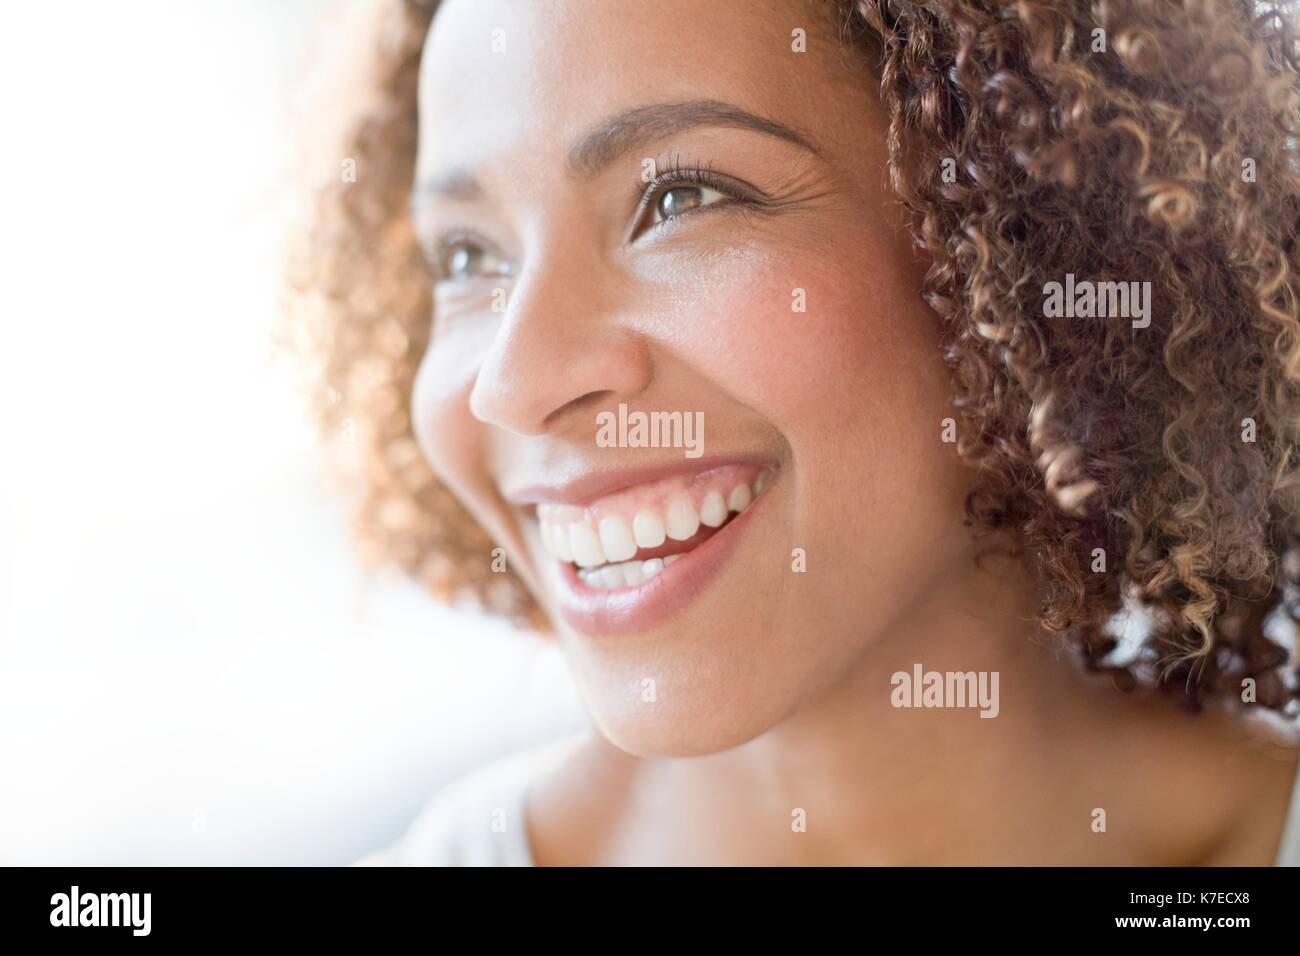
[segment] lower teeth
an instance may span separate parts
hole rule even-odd
[[[635,586],[657,575],[666,567],[680,558],[680,553],[661,558],[655,558],[639,561],[632,561],[579,570],[578,575],[589,586],[602,589],[612,589]]]

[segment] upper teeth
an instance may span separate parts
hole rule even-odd
[[[667,539],[682,541],[693,537],[702,525],[715,528],[725,523],[730,512],[741,512],[752,502],[755,493],[747,482],[736,483],[725,496],[722,489],[710,489],[697,507],[691,495],[684,491],[673,496],[662,511],[656,508],[647,508],[636,511],[630,522],[621,514],[605,514],[595,526],[585,517],[569,521],[555,521],[539,515],[541,539],[549,552],[561,561],[572,562],[585,569],[606,565],[623,566],[642,548],[657,548]],[[640,566],[651,562],[630,562]]]

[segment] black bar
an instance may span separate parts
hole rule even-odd
[[[753,934],[763,937],[777,925],[794,932],[839,928],[863,943],[900,931],[926,943],[947,939],[989,942],[993,940],[1169,939],[1199,936],[1220,942],[1293,931],[1297,909],[1296,871],[1279,869],[937,869],[746,869],[492,870],[320,868],[12,868],[0,870],[0,924],[6,943],[15,938],[46,944],[70,936],[94,944],[115,940],[147,945],[144,940],[210,944],[272,941],[369,944],[415,938],[437,947],[469,934],[472,941],[495,942],[511,930],[534,934],[533,945],[567,932],[576,943],[601,922],[648,939],[661,932],[678,939],[687,925],[712,926],[731,941]],[[69,900],[74,885],[82,905],[98,911],[99,894],[150,894],[148,935],[140,934],[144,896],[131,908],[115,897],[120,926],[51,925],[59,893]],[[1119,924],[1133,919],[1154,921],[1147,925]],[[1210,919],[1208,928],[1185,921]]]

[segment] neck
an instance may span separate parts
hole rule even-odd
[[[659,852],[678,862],[915,863],[1133,862],[1153,856],[1144,838],[1106,841],[1097,829],[1096,811],[1134,813],[1160,804],[1143,794],[1171,765],[1151,752],[1169,744],[1170,734],[1153,730],[1187,718],[1132,701],[1079,675],[1071,653],[1033,627],[1036,596],[1026,576],[985,570],[948,579],[869,647],[837,686],[765,734],[731,751],[689,760],[646,760],[638,774],[638,788],[651,796],[645,804],[672,808],[671,817],[645,829],[655,840],[631,836],[623,850],[642,859]],[[917,693],[890,679],[897,672],[912,680],[918,664],[924,672],[983,673],[986,691],[997,676],[996,717],[980,717],[980,706],[895,706]],[[958,701],[933,690],[927,699],[949,705]]]

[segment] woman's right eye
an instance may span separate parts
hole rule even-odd
[[[510,274],[508,264],[480,242],[468,237],[457,237],[441,243],[437,262],[438,272],[438,281],[457,282],[485,276],[502,276]]]

